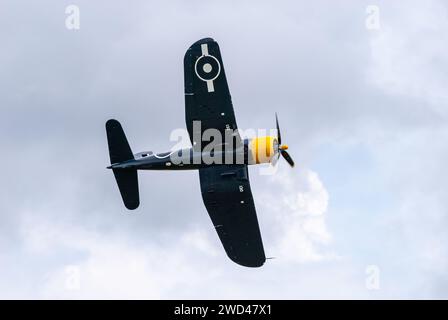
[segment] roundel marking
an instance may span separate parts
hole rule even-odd
[[[221,70],[221,66],[219,61],[213,56],[208,54],[208,48],[207,44],[201,45],[202,55],[196,60],[194,68],[197,76],[202,81],[206,82],[207,86],[207,92],[214,92],[214,87],[213,82],[220,74]]]
[[[195,65],[195,70],[197,77],[203,81],[213,81],[219,76],[221,69],[221,67],[219,61],[213,56],[209,55],[205,56],[203,55],[196,60]]]

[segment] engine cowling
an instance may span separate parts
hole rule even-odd
[[[250,140],[248,144],[248,157],[249,163],[257,164],[264,163],[269,163],[278,150],[278,139],[274,136],[264,136],[260,137],[256,137]]]

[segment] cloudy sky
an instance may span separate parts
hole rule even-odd
[[[0,187],[0,298],[314,298],[448,298],[448,193],[447,182],[448,139],[448,7],[445,1],[344,1],[344,6],[333,1],[174,1],[86,1],[44,1],[0,0],[0,162],[2,169]],[[209,35],[220,43],[239,128],[273,128],[275,110],[279,113],[283,136],[298,166],[293,170],[282,160],[275,175],[264,176],[256,166],[250,169],[251,183],[267,257],[275,257],[259,269],[249,269],[236,265],[227,258],[202,203],[197,172],[144,172],[140,174],[141,208],[131,213],[124,208],[112,173],[104,168],[109,164],[104,122],[111,117],[121,121],[134,151],[167,151],[174,143],[169,139],[172,129],[184,128],[183,55],[192,42]],[[73,4],[80,9],[80,30],[66,28],[66,7]]]

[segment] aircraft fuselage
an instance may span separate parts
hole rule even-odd
[[[246,139],[243,146],[229,150],[223,147],[223,150],[199,151],[192,147],[157,154],[152,152],[141,152],[134,155],[134,159],[114,164],[108,167],[110,169],[126,169],[149,170],[194,170],[206,167],[212,165],[231,164],[255,164],[255,162],[250,154],[249,141]]]

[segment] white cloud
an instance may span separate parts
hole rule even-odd
[[[134,243],[127,237],[122,237],[117,234],[106,234],[93,230],[86,230],[78,225],[50,221],[46,221],[26,215],[21,230],[25,248],[29,255],[39,255],[51,261],[52,257],[60,255],[62,250],[73,257],[65,264],[49,265],[44,281],[35,294],[39,298],[131,298],[159,299],[170,294],[179,294],[175,292],[184,286],[191,287],[214,276],[215,272],[206,270],[205,265],[198,265],[191,263],[198,259],[205,261],[216,256],[216,249],[212,246],[204,233],[196,230],[187,230],[177,238],[171,237],[172,242],[167,244],[156,244],[149,238],[147,242],[143,244]],[[79,268],[80,284],[79,290],[70,288],[67,284],[70,274],[66,272],[68,266]]]
[[[330,245],[331,237],[326,225],[326,216],[329,198],[328,193],[316,172],[299,166],[292,170],[284,161],[280,161],[277,173],[269,178],[269,190],[264,190],[257,204],[262,215],[261,219],[265,219],[269,221],[263,225],[272,229],[272,231],[268,231],[267,248],[268,253],[284,261],[302,263],[334,258],[334,254],[321,252],[320,245]],[[266,175],[260,177],[267,179]]]
[[[48,262],[44,278],[37,287],[34,297],[45,298],[145,298],[188,297],[200,295],[194,288],[205,288],[211,283],[218,285],[227,282],[229,270],[240,270],[245,268],[234,265],[226,256],[210,224],[204,230],[192,226],[166,238],[165,242],[148,237],[144,243],[116,232],[103,232],[91,227],[87,228],[77,223],[63,219],[42,219],[43,215],[36,210],[25,212],[21,215],[20,232],[23,245],[22,250],[32,257],[41,257]],[[268,214],[273,220],[263,221],[262,231],[268,235],[265,239],[265,246],[276,254],[277,260],[267,262],[260,272],[276,272],[272,269],[293,263],[310,263],[331,259],[332,255],[318,251],[318,246],[322,244],[329,245],[331,238],[325,224],[325,214],[327,209],[328,195],[317,174],[307,169],[302,169],[300,174],[290,174],[290,169],[282,162],[278,175],[271,177],[273,186],[277,191],[270,196],[282,198],[280,204],[275,210],[261,205],[258,210]],[[228,289],[222,292],[216,292],[217,297],[232,297],[232,292],[240,292],[241,297],[255,294],[252,289],[248,291],[243,283],[237,282],[227,283]],[[79,271],[79,289],[69,287],[72,268]],[[54,257],[60,256],[63,251],[69,258],[51,264]],[[236,276],[240,277],[247,272],[238,271]]]

